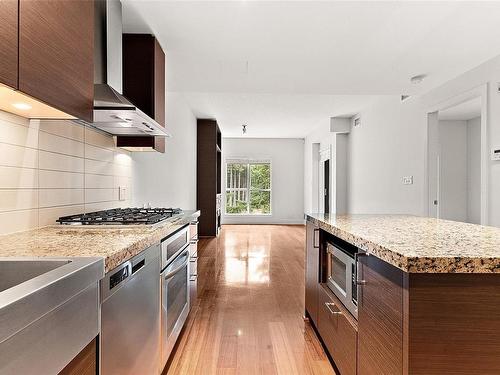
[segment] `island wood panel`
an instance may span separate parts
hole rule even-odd
[[[19,5],[18,0],[0,0],[0,14],[2,15],[0,25],[0,83],[7,85],[13,88],[18,88],[18,13]]]
[[[319,269],[319,249],[318,242],[315,247],[315,237],[319,237],[317,232],[320,229],[310,222],[306,222],[306,257],[305,264],[306,271],[305,278],[305,310],[314,324],[317,325],[318,321],[318,303]]]
[[[373,256],[361,256],[359,259],[361,264],[359,277],[367,282],[359,288],[358,335],[358,375],[371,375],[375,374],[394,375],[401,375],[403,371],[403,280],[404,276],[402,271]]]
[[[439,375],[443,374],[470,375],[500,374],[500,279],[499,275],[481,274],[411,274],[409,278],[409,375]]]
[[[323,285],[318,285],[318,320],[317,324],[319,332],[335,364],[342,375],[356,375],[357,363],[357,324],[354,318],[350,315],[348,311],[336,297]],[[330,309],[325,304],[332,303],[335,305],[330,305]]]
[[[78,0],[69,1],[31,0],[20,0],[19,7],[19,89],[25,93],[75,117],[91,122],[93,118],[94,74],[93,64],[94,58],[94,1]]]
[[[97,368],[97,339],[94,339],[58,374],[61,375],[95,375],[98,373]]]

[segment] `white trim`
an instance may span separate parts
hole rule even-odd
[[[429,145],[428,118],[431,113],[441,111],[478,97],[481,99],[481,225],[488,225],[489,219],[489,161],[490,153],[488,139],[488,82],[468,91],[437,103],[431,106],[427,110],[427,127],[425,137],[425,143],[426,147],[425,152],[424,196],[426,203],[426,213],[428,217],[430,213],[429,179],[428,176],[429,170],[428,166],[429,160],[428,149]]]

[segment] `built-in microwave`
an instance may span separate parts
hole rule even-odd
[[[349,311],[357,318],[358,311],[357,302],[357,256],[358,248],[339,239],[335,241],[327,242],[326,251],[326,281],[327,285]]]

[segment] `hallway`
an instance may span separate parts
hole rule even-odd
[[[219,238],[201,239],[198,248],[198,301],[171,361],[168,374],[172,375],[213,374],[335,374],[322,348],[311,327],[303,322],[304,302],[304,254],[305,228],[301,226],[255,225],[225,225]]]

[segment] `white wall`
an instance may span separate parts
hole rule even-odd
[[[131,198],[133,163],[129,152],[116,148],[112,137],[70,121],[40,120],[30,120],[0,111],[0,234],[31,229],[41,226],[54,225],[57,217],[131,205],[130,200],[118,201],[118,186],[127,188]]]
[[[183,209],[196,209],[196,124],[196,119],[182,94],[167,92],[166,103],[166,128],[172,134],[172,138],[166,138],[166,152],[162,154],[154,152],[133,153],[133,158],[136,164],[134,179],[134,204],[140,206],[150,202],[152,206],[171,207],[179,207]]]
[[[318,193],[317,189],[319,178],[318,163],[319,157],[318,152],[334,144],[334,134],[330,133],[330,123],[329,119],[325,119],[325,121],[319,124],[304,140],[304,180],[303,184],[304,196],[304,211],[307,213],[318,212]]]
[[[243,224],[257,223],[296,224],[304,222],[304,193],[303,189],[304,175],[304,139],[268,139],[246,138],[223,138],[222,144],[223,172],[225,168],[225,158],[241,158],[270,159],[272,164],[272,216],[233,216],[223,215],[222,220],[223,224],[245,223]],[[223,187],[225,186],[225,173],[223,173]],[[225,193],[223,188],[223,202],[225,202]]]
[[[481,215],[480,199],[481,183],[480,185],[481,178],[480,167],[481,169],[480,157],[481,131],[480,133],[481,117],[478,117],[467,121],[467,222],[476,224],[480,223]]]
[[[452,80],[422,97],[423,101],[430,106],[485,84],[487,84],[488,97],[487,123],[488,133],[487,150],[500,145],[500,103],[500,94],[497,92],[498,82],[500,82],[500,55]],[[497,193],[500,189],[500,162],[488,160],[487,175],[488,181],[488,224],[494,226],[500,226],[500,197]]]
[[[425,153],[424,145],[425,129],[424,115],[420,102],[416,100],[409,100],[401,103],[399,97],[387,96],[374,101],[369,107],[359,113],[361,120],[361,126],[353,127],[349,135],[348,150],[348,177],[348,212],[356,214],[361,213],[421,214],[423,203],[422,184],[424,173],[424,165]],[[402,180],[403,176],[413,176],[414,185],[403,185]]]
[[[361,127],[352,131],[349,137],[349,160],[348,209],[349,213],[401,213],[421,215],[427,215],[428,210],[426,177],[425,172],[426,156],[427,112],[440,103],[484,84],[488,84],[488,107],[487,116],[488,138],[488,150],[500,145],[500,96],[496,91],[500,80],[500,55],[474,69],[421,96],[415,96],[401,103],[398,95],[381,97],[367,108],[361,111]],[[489,225],[500,226],[500,195],[495,193],[500,191],[500,163],[489,160],[488,165],[489,212],[488,217]],[[328,119],[306,137],[305,158],[310,158],[312,143],[330,136]],[[311,163],[306,159],[305,166],[305,205],[306,211],[312,207],[310,193]],[[401,177],[413,175],[414,185],[402,185]]]
[[[439,127],[440,155],[440,178],[439,182],[440,196],[440,218],[450,220],[466,222],[468,216],[467,203],[468,199],[467,178],[467,166],[468,162],[467,147],[468,143],[467,136],[467,121],[455,120],[439,120]]]

